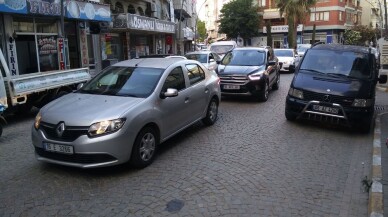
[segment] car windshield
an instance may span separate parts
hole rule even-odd
[[[223,59],[222,62],[223,65],[227,65],[248,66],[255,66],[264,65],[265,53],[264,51],[250,50],[234,50],[226,55]]]
[[[233,49],[233,45],[212,45],[210,48],[210,50],[218,54],[224,54]]]
[[[371,63],[368,57],[368,54],[360,53],[351,51],[315,50],[309,50],[308,55],[305,56],[303,62],[301,63],[300,70],[316,71],[322,73],[333,75],[337,75],[363,79],[371,77]]]
[[[209,55],[205,54],[186,54],[185,56],[187,59],[196,60],[202,63],[207,63],[207,56]]]
[[[77,92],[84,93],[102,95],[126,96],[135,97],[146,98],[152,93],[162,74],[164,70],[157,68],[129,67],[117,67],[111,66],[104,70],[95,77],[82,88]]]
[[[274,52],[276,56],[283,57],[294,57],[293,52],[292,50],[276,50],[275,48]]]

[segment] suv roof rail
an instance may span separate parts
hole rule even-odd
[[[320,44],[325,44],[325,42],[324,42],[318,41],[320,42],[316,42],[310,47],[313,47]]]

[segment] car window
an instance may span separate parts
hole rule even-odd
[[[84,86],[79,92],[84,93],[104,95],[126,96],[139,97],[148,97],[152,93],[162,74],[164,69],[153,68],[137,67],[117,67],[111,66],[105,69]]]
[[[224,65],[228,65],[247,66],[254,66],[263,65],[264,63],[265,53],[264,51],[250,50],[232,50],[234,51],[230,52],[223,58],[222,63]]]
[[[201,81],[205,79],[205,74],[203,70],[196,64],[187,64],[186,67],[188,71],[188,75],[190,83],[190,85],[192,85]]]
[[[211,51],[216,53],[219,54],[224,54],[233,49],[234,46],[232,45],[211,45],[210,49]]]
[[[314,70],[322,73],[333,74],[339,74],[357,78],[367,78],[371,76],[371,65],[374,65],[370,61],[367,54],[350,51],[341,51],[325,50],[324,52],[321,50],[310,50],[305,57],[300,67],[301,70]]]
[[[196,60],[202,63],[207,63],[207,54],[186,54],[185,56],[187,59]]]
[[[164,92],[166,92],[168,88],[173,88],[178,90],[179,91],[186,88],[185,82],[184,75],[181,67],[177,67],[170,72],[165,81],[162,90]]]
[[[293,52],[292,50],[274,50],[275,55],[281,57],[294,57]]]

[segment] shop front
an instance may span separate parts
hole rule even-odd
[[[195,50],[194,47],[193,43],[194,37],[194,32],[189,28],[187,27],[183,29],[184,37],[184,53],[190,52]]]
[[[280,25],[278,26],[272,26],[271,28],[271,32],[273,40],[272,45],[268,45],[274,48],[288,48],[288,25]],[[303,25],[301,24],[300,23],[297,27],[297,43],[301,43],[302,39]],[[263,32],[266,36],[267,33],[267,31],[266,27],[263,27]]]
[[[109,31],[113,34],[117,35],[120,39],[116,45],[122,47],[123,58],[128,59],[135,58],[143,56],[171,54],[173,49],[173,35],[175,32],[175,23],[167,21],[131,14],[120,14],[113,17],[113,28]],[[112,47],[111,43],[111,48],[107,47],[105,51],[107,59]]]
[[[110,21],[110,12],[109,5],[103,5],[95,3],[80,1],[66,1],[64,4],[64,21],[63,26],[64,32],[62,32],[60,19],[61,13],[61,7],[57,0],[30,0],[24,1],[26,8],[26,14],[20,15],[17,13],[8,13],[3,15],[4,26],[4,34],[6,37],[7,49],[9,64],[13,75],[20,75],[41,72],[70,69],[84,67],[89,67],[93,61],[94,54],[93,50],[91,34],[92,34],[92,24],[104,21]]]

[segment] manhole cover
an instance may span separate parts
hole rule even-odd
[[[183,208],[184,204],[184,202],[180,200],[175,199],[168,202],[166,206],[167,206],[165,210],[171,213],[174,213],[179,211]]]

